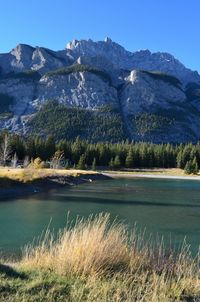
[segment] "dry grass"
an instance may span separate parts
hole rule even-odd
[[[5,168],[1,167],[0,170],[0,178],[6,178],[17,181],[25,182],[29,182],[34,180],[43,178],[51,176],[71,176],[76,177],[82,175],[92,174],[96,174],[96,172],[90,171],[81,170],[69,169],[36,169],[30,168],[20,169]]]
[[[95,275],[102,275],[107,271],[111,272],[115,268],[123,267],[130,261],[127,247],[128,235],[126,229],[123,225],[116,225],[114,224],[109,227],[109,216],[100,215],[94,218],[92,216],[87,220],[77,220],[74,227],[69,227],[60,233],[56,241],[54,239],[52,235],[47,231],[43,241],[38,247],[34,248],[30,246],[26,248],[23,263],[31,267],[43,268],[55,271],[60,274],[68,274]]]
[[[68,278],[74,282],[74,286],[71,290],[70,294],[71,300],[60,300],[63,301],[143,301],[147,302],[162,301],[197,301],[196,298],[200,298],[200,284],[199,255],[195,258],[191,258],[189,247],[184,243],[180,252],[176,254],[172,251],[166,250],[161,242],[144,244],[143,236],[139,236],[134,232],[129,236],[125,226],[121,224],[114,223],[110,224],[108,215],[99,215],[101,216],[91,217],[87,220],[78,220],[73,228],[70,226],[60,233],[57,239],[47,232],[42,242],[36,247],[30,246],[25,249],[24,257],[18,267],[22,268],[29,271],[33,269],[42,272],[47,272]]]

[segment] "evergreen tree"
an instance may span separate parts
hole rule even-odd
[[[94,158],[92,164],[92,170],[95,171],[96,169],[96,158]]]
[[[116,155],[113,163],[114,169],[119,169],[121,167],[121,163],[119,155]]]
[[[192,172],[193,174],[197,174],[199,170],[198,163],[197,164],[197,159],[198,158],[194,157],[192,163]]]
[[[112,157],[109,163],[109,168],[112,170],[114,167],[114,161]]]
[[[86,169],[86,158],[85,154],[82,154],[80,157],[80,158],[77,165],[77,169],[83,170]]]
[[[53,137],[54,136],[48,136],[45,142],[45,158],[44,158],[45,160],[49,159],[54,155],[55,151],[55,141]]]
[[[177,168],[184,168],[183,158],[182,151],[181,149],[177,155],[176,162]]]
[[[184,171],[186,174],[192,174],[193,172],[192,173],[193,170],[192,165],[192,161],[190,160],[188,161],[187,161],[185,166]]]
[[[77,163],[81,156],[81,154],[85,153],[84,152],[82,143],[79,137],[77,137],[74,143],[73,143],[71,148],[72,152],[72,158],[74,163]]]
[[[134,161],[132,148],[130,148],[127,155],[125,162],[125,166],[128,168],[133,168]]]

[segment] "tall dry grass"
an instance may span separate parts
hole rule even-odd
[[[162,241],[155,244],[150,243],[145,243],[143,236],[137,234],[134,230],[130,237],[124,224],[118,223],[110,223],[108,214],[103,214],[84,220],[78,220],[73,227],[70,225],[63,231],[59,235],[56,239],[47,231],[44,240],[36,247],[30,246],[25,249],[21,265],[22,266],[29,269],[37,269],[54,273],[65,276],[81,277],[84,281],[84,287],[80,287],[80,291],[72,293],[81,297],[83,301],[181,301],[196,301],[194,300],[188,300],[192,297],[200,297],[200,286],[199,255],[194,258],[191,255],[189,247],[184,243],[181,251],[177,253],[165,249],[164,245]],[[87,300],[84,299],[85,290],[88,294]]]
[[[47,231],[40,245],[36,247],[28,246],[25,250],[23,262],[31,266],[50,269],[62,274],[67,274],[72,273],[86,275],[99,275],[103,274],[107,271],[113,271],[129,265],[130,257],[128,246],[128,234],[126,228],[121,224],[115,224],[109,225],[109,215],[100,215],[95,217],[91,216],[88,220],[78,219],[73,227],[69,225],[64,231],[60,232],[57,239],[56,239]]]
[[[0,179],[2,178],[9,179],[26,183],[27,182],[31,182],[35,180],[53,176],[55,177],[64,176],[68,176],[77,177],[81,175],[94,174],[98,174],[97,172],[84,170],[68,169],[52,169],[48,168],[38,169],[34,169],[34,167],[20,168],[14,168],[0,167]]]

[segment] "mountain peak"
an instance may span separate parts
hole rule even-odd
[[[113,73],[118,74],[117,70],[126,70],[130,71],[136,69],[152,71],[159,71],[179,78],[185,85],[192,82],[200,83],[200,77],[198,73],[187,68],[172,55],[164,52],[157,52],[153,53],[148,49],[131,52],[127,50],[119,44],[113,41],[110,37],[106,37],[103,41],[95,41],[91,39],[85,39],[79,40],[75,39],[71,41],[66,45],[66,49],[62,51],[52,51],[48,49],[40,47],[34,48],[31,46],[24,44],[19,44],[8,54],[0,54],[0,63],[2,71],[5,73],[12,71],[21,71],[31,69],[38,69],[42,75],[45,71],[50,71],[55,67],[61,68],[74,63],[79,59],[81,61],[87,62],[88,65],[92,65],[104,70],[107,70]],[[109,66],[107,69],[107,65],[112,66],[111,71]]]
[[[113,42],[111,38],[107,37],[104,39],[104,42],[108,43],[112,43]]]

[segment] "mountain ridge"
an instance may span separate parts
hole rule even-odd
[[[109,111],[105,114],[105,107],[110,106],[114,108],[116,115],[116,107],[118,112],[115,120],[119,121],[119,114],[121,120],[119,127],[125,129],[124,134],[117,138],[112,129],[109,133],[109,124],[105,123],[103,140],[117,141],[128,138],[132,140],[146,140],[154,142],[175,142],[197,141],[200,137],[198,130],[200,125],[200,74],[187,68],[170,54],[158,52],[153,54],[148,50],[133,52],[128,51],[124,48],[107,37],[105,41],[75,40],[69,42],[64,50],[56,51],[41,47],[34,47],[24,44],[20,44],[10,52],[5,54],[0,54],[0,103],[5,104],[0,111],[0,129],[6,129],[26,135],[30,133],[33,123],[40,111],[49,101],[53,100],[65,107],[92,111],[90,116],[97,128],[99,124],[98,119],[105,122],[100,108],[104,108],[104,113],[108,118]],[[86,135],[89,126],[81,124],[84,129],[80,130],[84,138],[92,137],[97,141],[103,138],[92,135]],[[69,125],[61,123],[65,127],[69,130]],[[69,120],[72,113],[66,115]],[[75,132],[79,134],[79,129]],[[94,129],[94,134],[98,132]],[[70,140],[73,136],[69,135]],[[90,123],[91,132],[92,127]]]

